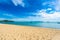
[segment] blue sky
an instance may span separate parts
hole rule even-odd
[[[18,21],[60,21],[59,17],[60,19],[60,0],[0,0],[0,20],[6,19]]]

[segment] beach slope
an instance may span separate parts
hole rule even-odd
[[[60,30],[53,29],[43,28],[31,27],[26,26],[22,26],[10,25],[4,24],[0,24],[0,40],[60,40]]]

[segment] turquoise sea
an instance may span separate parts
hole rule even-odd
[[[18,25],[27,26],[38,27],[49,28],[56,28],[60,29],[60,23],[56,22],[43,22],[35,21],[32,21],[28,22],[0,22],[2,24],[7,24]]]

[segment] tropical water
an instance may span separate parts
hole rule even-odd
[[[49,28],[56,28],[60,29],[60,23],[54,22],[39,22],[35,21],[37,22],[33,21],[35,22],[31,21],[29,22],[0,22],[0,23],[5,24],[7,24],[18,25],[28,26],[37,27]]]

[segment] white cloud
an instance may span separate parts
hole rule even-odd
[[[60,12],[54,11],[56,12],[52,12],[52,14],[48,14],[46,11],[48,10],[46,9],[41,9],[43,10],[38,10],[37,13],[35,13],[33,14],[37,16],[30,16],[23,18],[13,18],[8,20],[20,21],[50,21],[48,22],[53,21],[55,22],[60,21]],[[3,14],[6,16],[12,16],[14,15],[7,14]],[[49,10],[50,10],[50,9],[49,8]]]
[[[25,5],[23,1],[24,0],[12,0],[12,2],[13,2],[15,6],[21,5],[23,8]]]
[[[55,9],[56,10],[49,12],[54,14],[49,14],[45,11],[47,11],[47,9],[39,10],[38,14],[41,15],[42,20],[43,20],[47,21],[45,20],[49,21],[51,20],[52,21],[60,21],[60,0],[57,0],[53,1],[45,2],[41,5],[45,6],[48,5],[46,6],[50,6],[50,7]],[[49,8],[48,10],[53,10]]]
[[[40,21],[39,17],[37,16],[38,17],[28,16],[30,17],[20,18],[14,18],[10,20],[19,21]]]
[[[55,4],[55,8],[56,10],[60,10],[60,0],[56,0]]]
[[[52,10],[52,8],[48,8],[47,10]]]
[[[12,14],[4,13],[1,15],[11,17],[13,18],[14,17],[17,17]]]
[[[50,8],[46,9],[38,10],[37,13],[32,14],[37,16],[31,16],[23,18],[15,18],[10,20],[19,21],[50,21],[48,22],[53,21],[55,22],[60,21],[60,12],[55,11],[53,12],[54,11],[50,12],[53,14],[49,14],[45,11],[50,10],[52,9]]]
[[[56,11],[60,11],[60,0],[54,0],[56,1],[45,2],[41,5],[45,5],[43,6],[47,5],[54,8]]]
[[[5,16],[14,16],[11,14],[5,14],[7,13],[3,14]]]
[[[36,16],[40,15],[40,19],[43,21],[60,21],[60,12],[55,12],[57,11],[53,12],[51,13],[53,14],[49,14],[46,12],[47,10],[42,9],[44,10],[40,10],[36,13],[37,15]]]

